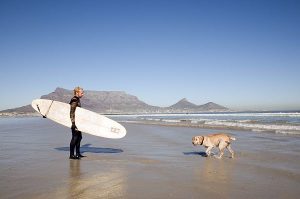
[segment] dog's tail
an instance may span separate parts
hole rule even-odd
[[[234,140],[235,142],[236,138],[229,136],[230,141],[231,140]]]

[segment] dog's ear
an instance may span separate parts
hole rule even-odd
[[[195,137],[192,137],[192,144],[195,145],[197,144],[197,136],[193,136]]]
[[[201,146],[203,144],[204,136],[198,136],[198,141]]]

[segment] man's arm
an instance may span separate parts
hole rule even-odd
[[[73,101],[70,105],[71,106],[70,111],[70,118],[72,123],[72,127],[70,128],[74,129],[78,129],[77,128],[75,124],[75,112],[78,102],[77,101]]]

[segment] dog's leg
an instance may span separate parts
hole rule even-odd
[[[214,147],[211,146],[207,148],[206,152],[207,156],[210,156],[212,148]]]
[[[234,151],[232,150],[230,145],[228,145],[227,148],[231,154],[231,158],[234,158]]]
[[[218,157],[216,158],[221,159],[224,154],[224,148],[218,148],[220,149],[220,153]]]
[[[228,144],[224,142],[222,142],[220,143],[218,149],[219,147],[220,152],[219,156],[216,158],[221,159],[224,154],[224,150],[226,146],[227,147],[226,145]]]
[[[221,159],[224,154],[224,149],[223,149],[219,151],[221,152],[220,153],[218,157],[216,158]]]

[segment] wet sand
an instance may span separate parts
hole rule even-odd
[[[281,135],[270,133],[261,133],[246,131],[224,130],[237,138],[232,147],[236,154],[236,159],[229,158],[230,154],[226,152],[224,158],[220,160],[213,157],[204,157],[205,148],[192,146],[191,141],[192,136],[220,132],[220,130],[195,128],[163,126],[123,123],[128,132],[125,138],[119,140],[107,139],[83,134],[82,151],[87,157],[80,160],[68,160],[71,134],[69,129],[43,118],[0,118],[0,198],[100,198],[244,198],[298,198],[300,191],[300,136]]]

